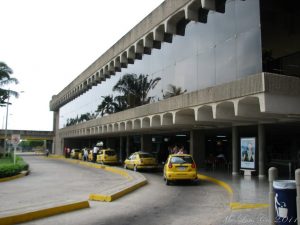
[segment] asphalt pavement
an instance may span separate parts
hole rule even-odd
[[[166,187],[160,172],[145,172],[141,173],[148,179],[148,184],[131,193],[113,202],[96,202],[90,201],[90,208],[32,221],[23,224],[68,225],[99,225],[103,224],[118,225],[138,225],[142,224],[149,225],[155,224],[190,225],[236,225],[240,224],[251,225],[268,225],[267,208],[231,210],[229,206],[230,202],[253,203],[268,203],[268,185],[267,181],[256,178],[232,177],[229,173],[223,172],[219,173],[214,171],[200,171],[205,175],[214,177],[229,184],[235,193],[231,197],[224,188],[211,182],[201,180],[199,184],[179,183]],[[89,194],[94,192],[98,193],[114,187],[125,181],[122,176],[98,169],[84,167],[77,164],[71,164],[60,160],[46,159],[42,157],[29,157],[24,157],[31,167],[31,174],[26,177],[2,183],[0,187],[0,215],[23,210],[37,208],[61,202],[87,200]]]

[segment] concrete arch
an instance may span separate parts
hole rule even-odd
[[[175,124],[174,123],[174,118],[173,120],[175,112],[167,112],[169,113],[164,113],[162,116],[162,121],[161,125],[163,126],[167,126]]]
[[[185,13],[185,19],[194,21],[199,22],[199,16],[198,11],[200,7],[201,9],[201,2],[198,0],[193,0],[192,2],[186,5],[184,9]]]
[[[150,128],[150,117],[144,117],[142,120],[141,128]]]
[[[170,34],[174,34],[183,36],[185,33],[185,28],[189,20],[186,19],[185,10],[183,9],[172,16],[166,20],[165,25],[165,32]]]
[[[164,24],[162,24],[158,26],[154,29],[153,33],[153,37],[154,41],[158,41],[160,42],[164,41],[164,30],[165,30],[164,26],[165,28]]]
[[[128,64],[134,64],[135,56],[135,49],[134,45],[132,46],[126,50],[127,54],[127,58]]]
[[[104,68],[104,74],[105,78],[110,78],[109,65],[107,64]]]
[[[119,122],[119,131],[125,131],[125,122],[121,122],[120,124]]]
[[[105,81],[106,77],[105,79],[104,70],[104,68],[101,68],[100,71],[100,77],[101,81]]]
[[[115,70],[114,61],[111,61],[109,64],[109,74],[111,75],[115,75]]]
[[[113,126],[113,132],[118,132],[119,130],[119,124],[118,123],[114,123]]]
[[[117,72],[121,72],[121,67],[120,56],[117,56],[114,60],[115,71]]]
[[[153,115],[155,116],[151,116],[150,119],[150,127],[156,127],[161,126],[161,115]]]
[[[235,115],[238,116],[257,116],[261,113],[260,104],[260,99],[257,97],[245,97],[245,98],[238,100],[235,109]]]
[[[126,120],[125,126],[125,130],[128,130],[126,131],[131,130],[133,129],[133,124],[131,120],[127,121]]]
[[[135,43],[135,58],[140,60],[141,58],[142,60],[142,56],[144,53],[144,44],[143,39],[140,40]]]
[[[141,119],[136,119],[134,120],[133,121],[133,129],[140,129],[142,124],[141,121]]]
[[[213,116],[213,107],[208,105],[203,105],[205,106],[202,106],[196,109],[195,112],[196,113],[195,116],[196,121],[212,121],[214,119]]]
[[[150,55],[151,54],[151,50],[153,47],[153,32],[148,33],[145,37],[144,35],[143,42],[144,50],[144,54]]]
[[[216,119],[230,119],[234,118],[235,114],[234,103],[231,101],[226,101],[224,102],[215,104],[213,107],[213,118]]]
[[[107,132],[113,132],[113,125],[112,124],[108,124],[107,127]]]
[[[174,115],[174,124],[190,124],[195,123],[195,113],[194,109],[189,108],[189,109],[178,110]]]
[[[127,52],[126,51],[122,53],[120,57],[120,61],[122,69],[123,68],[127,68],[128,62],[127,56]]]
[[[102,128],[102,133],[107,133],[108,129],[107,125],[103,125]]]

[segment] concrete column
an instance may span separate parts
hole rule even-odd
[[[130,153],[130,136],[126,136],[126,158],[129,157]]]
[[[269,174],[269,205],[270,203],[269,210],[269,217],[270,225],[275,225],[275,195],[273,187],[273,181],[277,179],[278,175],[278,171],[277,168],[273,167],[271,167],[268,172]]]
[[[237,127],[233,126],[232,129],[232,175],[238,175],[238,132]]]
[[[297,214],[297,224],[300,225],[300,218],[299,220],[300,214],[300,169],[297,169],[295,172],[296,188],[297,195],[296,198]]]
[[[152,136],[150,135],[141,135],[141,150],[147,152],[152,152]]]
[[[190,153],[193,157],[198,167],[202,167],[204,166],[205,156],[205,138],[204,134],[200,131],[198,131],[192,130],[194,131],[190,131]]]
[[[55,134],[54,138],[53,143],[54,141],[54,148],[53,150],[54,154],[61,155],[63,155],[64,141],[63,139],[59,137],[58,133],[59,127],[59,111],[54,111],[53,118],[53,124],[54,136]]]
[[[122,162],[123,162],[123,145],[124,145],[123,141],[123,137],[121,135],[120,139],[120,143],[119,150],[120,148],[119,155],[119,161]]]
[[[259,178],[265,178],[265,129],[264,125],[260,124],[258,126],[258,166]]]

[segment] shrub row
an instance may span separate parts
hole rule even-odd
[[[2,163],[0,163],[0,178],[8,177],[18,175],[21,171],[30,169],[29,168],[29,165],[20,157],[17,156],[16,159],[16,164],[13,163],[13,159],[9,164],[8,162]]]

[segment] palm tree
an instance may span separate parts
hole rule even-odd
[[[157,84],[161,79],[160,77],[148,80],[149,75],[140,74],[139,76],[136,74],[125,74],[116,84],[113,88],[113,91],[117,91],[123,94],[124,98],[126,101],[128,107],[131,108],[145,104],[149,103],[150,101],[153,97],[147,95],[151,89],[154,89]]]
[[[163,98],[165,99],[176,96],[183,94],[187,91],[186,88],[183,92],[181,87],[174,86],[176,85],[169,84],[168,87],[168,89],[165,94],[163,94]],[[163,90],[161,91],[163,92]]]
[[[106,114],[110,114],[115,112],[118,107],[118,105],[114,100],[113,96],[112,95],[108,95],[106,96],[102,96],[103,99],[100,105],[98,105],[96,112],[99,112],[103,117]]]
[[[2,87],[8,84],[13,83],[17,84],[18,82],[19,81],[15,78],[10,77],[10,76],[13,72],[14,71],[3,62],[0,62],[0,106],[4,106],[4,105],[8,104],[9,95],[10,96],[18,97],[18,92],[8,89],[9,90],[2,88]]]

